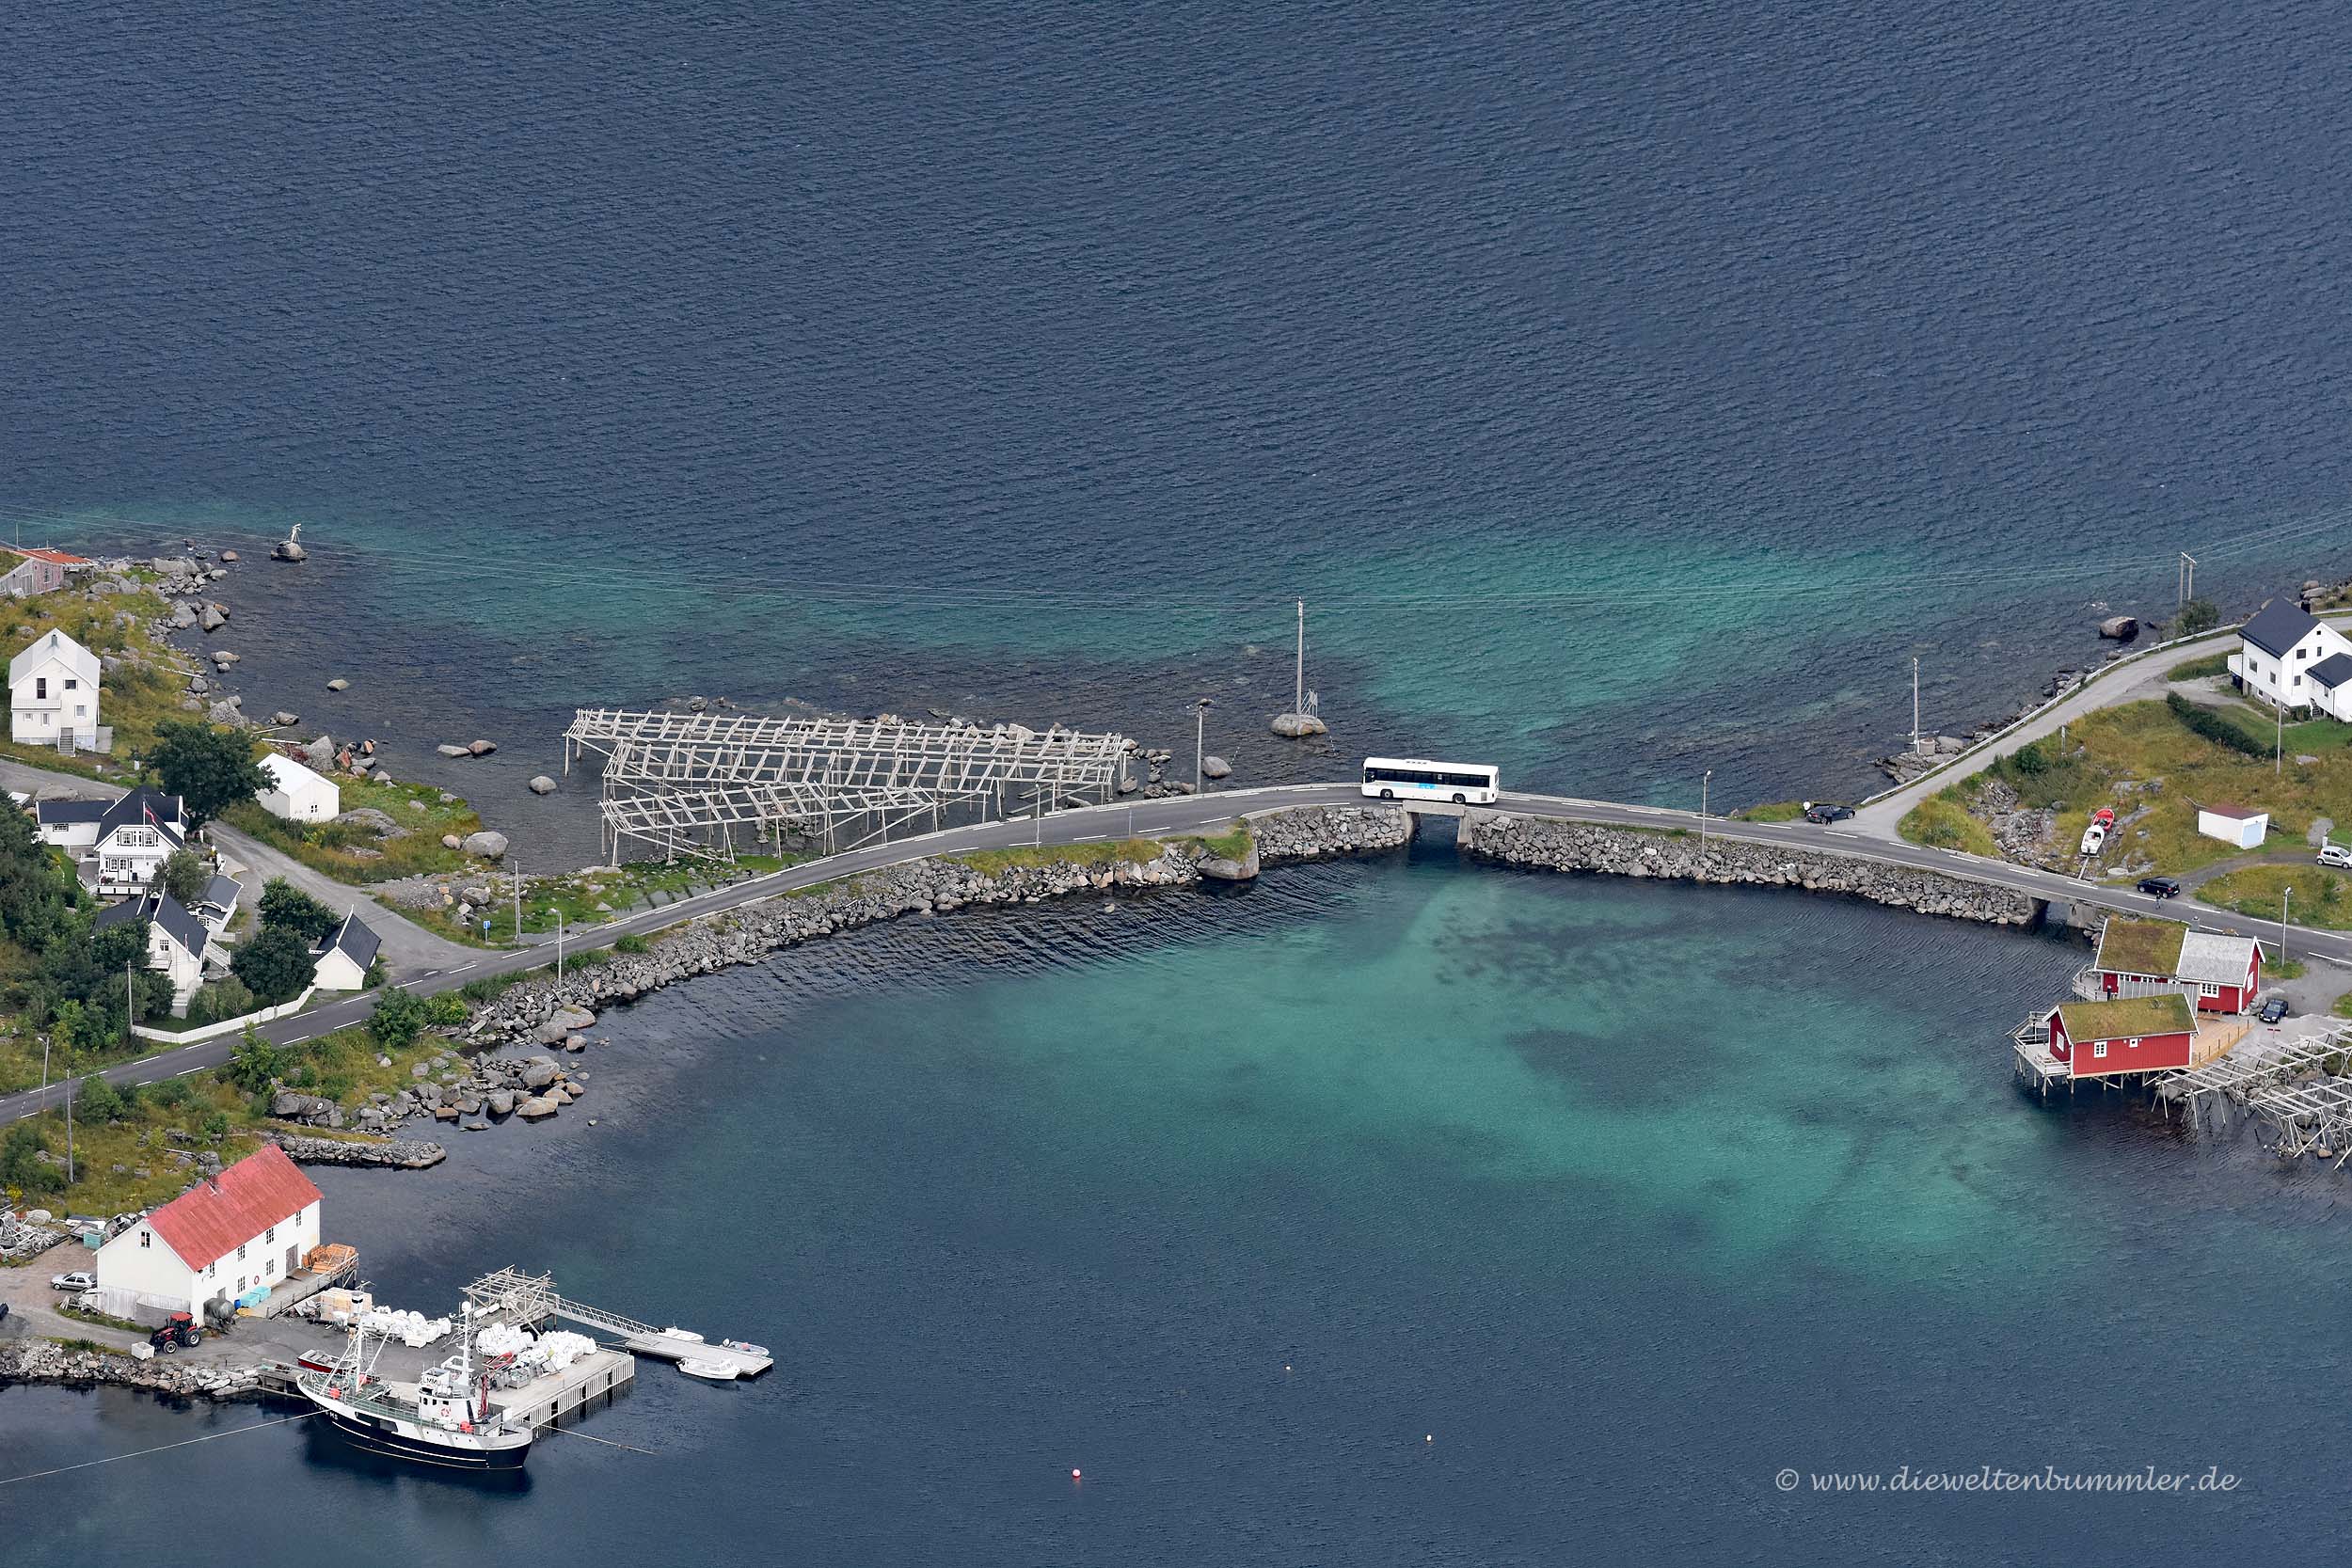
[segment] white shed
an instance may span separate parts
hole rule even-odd
[[[312,950],[314,985],[326,990],[358,990],[365,987],[367,974],[378,956],[381,943],[375,934],[358,919],[354,911]]]
[[[2269,820],[2268,812],[2252,811],[2231,803],[2216,803],[2199,807],[2198,831],[2201,834],[2247,850],[2259,847],[2266,836]]]
[[[325,821],[340,815],[340,792],[336,784],[282,753],[269,752],[260,764],[272,780],[272,787],[258,793],[257,800],[266,811],[284,819],[301,821]]]

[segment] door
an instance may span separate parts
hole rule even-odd
[[[285,1272],[290,1275],[295,1272],[298,1266],[297,1252],[297,1244],[289,1244],[286,1250],[285,1260]]]

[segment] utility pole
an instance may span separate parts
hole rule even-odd
[[[2274,705],[2275,729],[2274,775],[2282,775],[2283,697]]]
[[[1297,621],[1296,657],[1295,671],[1295,688],[1294,713],[1303,713],[1303,668],[1304,623],[1303,599],[1296,600]]]
[[[1914,753],[1919,751],[1920,730],[1919,673],[1920,658],[1914,656],[1913,690],[1914,721],[1912,735]]]
[[[556,943],[556,994],[560,998],[563,992],[564,977],[564,924],[562,909],[556,907],[553,911],[557,922]]]
[[[522,889],[522,879],[517,866],[512,869],[514,899],[514,941],[518,946],[521,942],[520,917],[520,895]]]
[[[1702,802],[1699,826],[1699,846],[1701,856],[1705,854],[1708,810],[1708,791],[1712,770],[1708,768],[1703,772],[1702,783]]]
[[[135,1022],[135,996],[134,988],[132,965],[130,960],[126,959],[126,1040],[134,1037],[130,1032]]]
[[[2288,886],[2282,889],[2281,919],[2280,955],[2282,965],[2288,959],[2288,911],[2291,900],[2292,887]]]
[[[2196,561],[2187,551],[2181,551],[2176,568],[2176,609],[2185,607],[2187,602],[2194,597],[2193,578]]]
[[[1199,798],[1203,788],[1203,759],[1205,709],[1209,700],[1204,698],[1196,701],[1196,783],[1195,797]]]

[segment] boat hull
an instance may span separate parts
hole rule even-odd
[[[480,1473],[521,1470],[532,1444],[527,1441],[507,1447],[487,1449],[447,1447],[408,1438],[401,1433],[368,1425],[328,1406],[321,1410],[336,1432],[350,1444],[373,1454],[437,1467]]]

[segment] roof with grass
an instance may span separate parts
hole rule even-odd
[[[2163,995],[2061,1005],[2057,1008],[2068,1038],[2074,1042],[2137,1037],[2177,1033],[2194,1033],[2194,1013],[2185,995],[2169,992]]]
[[[2189,927],[2184,923],[2112,916],[2105,923],[2094,965],[2099,970],[2117,974],[2170,976],[2179,973],[2178,965]]]

